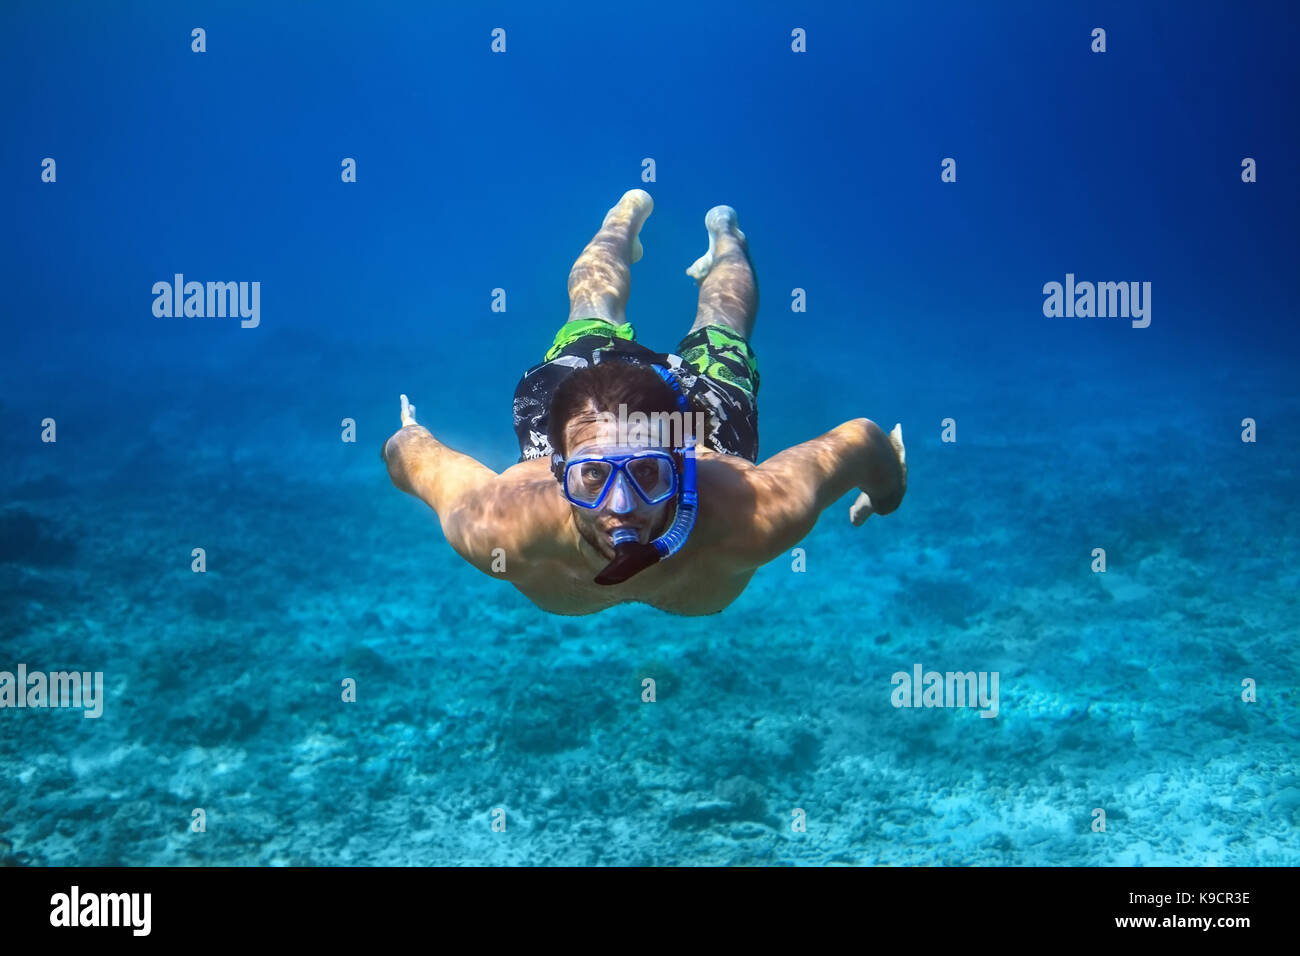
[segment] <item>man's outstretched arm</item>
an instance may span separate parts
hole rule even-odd
[[[406,395],[402,395],[402,428],[391,437],[384,446],[383,455],[391,479],[397,488],[424,501],[444,520],[449,516],[453,504],[467,493],[495,478],[496,473],[470,456],[456,451],[438,441],[426,428],[414,420],[415,407],[410,405]]]
[[[559,536],[553,526],[568,509],[555,509],[553,482],[523,482],[500,475],[468,455],[449,448],[414,420],[414,409],[402,395],[402,428],[385,443],[383,454],[393,485],[427,503],[437,514],[446,540],[463,558],[483,572],[509,581],[528,569],[528,562],[545,549],[541,546]],[[498,555],[506,559],[502,567]]]
[[[740,537],[740,548],[756,567],[791,549],[811,531],[820,513],[847,493],[857,488],[861,493],[850,510],[850,520],[857,526],[873,513],[888,514],[898,508],[906,491],[907,471],[900,425],[888,434],[869,419],[859,418],[845,423],[819,437],[784,450],[745,475],[755,494],[754,516]]]

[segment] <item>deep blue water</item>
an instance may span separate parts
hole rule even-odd
[[[103,716],[65,709],[0,709],[0,855],[34,864],[550,863],[1288,864],[1300,862],[1296,372],[1297,14],[1281,3],[826,5],[658,4],[624,15],[595,4],[385,6],[8,3],[0,9],[0,270],[0,670],[103,672]],[[905,429],[910,489],[899,511],[851,528],[846,496],[805,539],[806,571],[774,560],[720,616],[685,619],[633,604],[590,617],[554,617],[457,558],[428,508],[392,488],[378,455],[406,391],[436,437],[499,470],[513,463],[512,389],[568,315],[567,272],[611,205],[632,187],[654,196],[628,313],[644,343],[670,350],[693,320],[697,285],[683,272],[705,248],[704,212],[718,203],[735,207],[760,281],[761,459],[860,415]],[[893,708],[891,675],[917,666],[1001,675],[997,718],[966,708]],[[155,317],[153,286],[180,273],[192,280],[260,282],[260,319]],[[1150,283],[1149,322],[1044,315],[1044,287],[1078,281]],[[342,678],[358,680],[357,703],[340,702]],[[658,680],[658,701],[640,701],[643,677]]]

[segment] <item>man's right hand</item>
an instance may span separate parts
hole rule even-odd
[[[422,433],[431,437],[430,433],[415,420],[416,407],[410,404],[407,395],[401,394],[400,416],[402,427],[389,438],[381,450],[381,456],[387,465],[392,480],[400,489],[410,492],[410,486],[400,462],[395,461],[402,446],[408,439]]]
[[[401,406],[401,423],[403,427],[413,424],[418,424],[415,417],[416,407],[410,404],[406,394],[400,394]]]
[[[901,429],[901,424],[896,424],[888,435],[889,443],[897,464],[897,477],[894,486],[888,493],[888,509],[885,513],[890,513],[898,508],[906,492],[907,482],[907,467]],[[862,491],[850,508],[850,518],[852,525],[859,526],[873,514],[879,513],[868,492]],[[881,493],[882,502],[886,500],[886,493]]]

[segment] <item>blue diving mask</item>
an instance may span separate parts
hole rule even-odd
[[[632,450],[625,454],[586,455],[565,462],[560,485],[566,498],[576,506],[589,509],[599,509],[617,485],[621,503],[614,506],[615,513],[625,513],[637,506],[630,491],[647,506],[658,505],[674,497],[679,489],[676,464],[671,453],[657,450]]]

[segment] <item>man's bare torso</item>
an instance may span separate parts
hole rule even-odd
[[[744,485],[742,473],[755,467],[743,459],[702,450],[697,453],[700,508],[696,525],[684,548],[670,559],[657,563],[617,586],[595,585],[593,578],[610,561],[582,537],[570,519],[570,507],[544,460],[525,461],[502,472],[498,480],[518,487],[518,499],[543,503],[543,513],[513,515],[510,520],[531,521],[552,530],[553,542],[538,548],[536,556],[527,556],[518,568],[505,572],[512,584],[540,608],[557,614],[584,615],[629,602],[644,603],[673,614],[702,615],[720,612],[744,590],[756,568],[739,566],[734,553],[737,540],[726,531],[744,519],[735,491]]]

